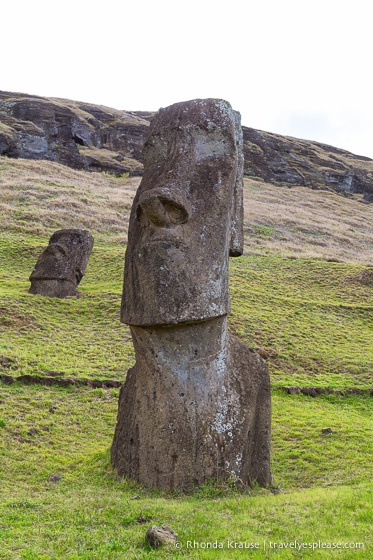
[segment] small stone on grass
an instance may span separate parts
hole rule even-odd
[[[173,544],[177,541],[178,535],[175,531],[168,526],[164,524],[160,527],[154,525],[149,528],[146,533],[146,539],[152,548],[156,549],[163,545]]]
[[[55,483],[59,482],[60,481],[62,477],[59,475],[53,474],[49,476],[49,481]]]

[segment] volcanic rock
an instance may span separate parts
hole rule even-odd
[[[150,123],[154,117],[154,113],[145,111],[129,112],[81,102],[27,95],[18,93],[0,92],[0,155],[18,158],[53,160],[74,168],[92,171],[103,171],[118,175],[125,173],[142,176],[143,168],[141,152]],[[358,193],[360,201],[368,204],[373,202],[373,160],[367,157],[355,155],[347,151],[317,142],[298,139],[262,131],[243,126],[244,176],[285,187],[300,186],[334,191],[348,197]]]
[[[264,360],[250,348],[228,333],[227,318],[230,308],[228,277],[229,257],[242,255],[243,237],[242,173],[243,169],[242,139],[239,115],[224,100],[206,99],[176,104],[160,111],[152,122],[143,152],[145,166],[143,179],[135,197],[131,213],[125,265],[121,320],[130,325],[136,356],[136,364],[129,372],[120,392],[117,424],[111,452],[112,462],[119,474],[132,477],[148,486],[176,489],[200,485],[212,478],[234,478],[248,484],[253,480],[264,486],[270,483],[270,438],[271,404],[268,368]]]
[[[146,539],[152,548],[156,549],[163,545],[173,544],[177,541],[178,535],[175,531],[168,526],[164,524],[160,527],[154,525],[149,528],[146,533]]]
[[[50,239],[48,247],[44,250],[37,262],[33,271],[30,276],[31,286],[28,293],[61,298],[77,295],[77,287],[81,280],[85,272],[90,254],[93,247],[93,238],[88,231],[79,229],[68,229],[55,232]]]

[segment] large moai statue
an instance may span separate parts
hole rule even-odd
[[[230,311],[229,284],[229,256],[240,256],[243,250],[243,199],[242,195],[243,155],[240,115],[225,100],[207,99],[175,104],[158,112],[151,124],[143,151],[144,175],[134,200],[130,220],[125,265],[121,321],[130,325],[136,356],[136,364],[129,372],[120,393],[116,430],[111,450],[112,463],[120,475],[131,477],[148,486],[173,489],[197,486],[211,479],[234,477],[246,484],[255,481],[264,486],[270,484],[270,439],[271,405],[269,374],[265,360],[227,330],[227,315]]]
[[[92,236],[88,231],[80,229],[64,229],[56,232],[51,236],[48,246],[40,256],[29,278],[32,283],[28,293],[52,297],[62,298],[77,295],[77,287],[84,275],[93,246],[94,240]]]

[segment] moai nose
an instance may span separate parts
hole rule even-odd
[[[137,219],[142,226],[146,227],[150,225],[156,228],[170,228],[187,222],[189,218],[189,213],[185,205],[172,199],[158,194],[154,193],[148,195],[138,203],[136,211]]]

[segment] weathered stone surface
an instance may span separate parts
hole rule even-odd
[[[288,137],[257,130],[247,127],[243,127],[244,149],[245,159],[244,172],[245,176],[261,178],[266,182],[282,186],[302,186],[314,189],[332,190],[347,196],[357,193],[365,194],[363,202],[369,203],[373,201],[373,160],[367,157],[355,155],[345,150],[321,143]]]
[[[237,256],[242,254],[243,246],[242,222],[243,216],[242,185],[243,156],[240,117],[221,101],[200,100],[195,102],[177,104],[160,112],[152,122],[143,153],[145,167],[143,179],[135,197],[130,218],[128,244],[126,255],[121,320],[128,324],[142,326],[170,324],[201,320],[226,314],[230,311],[228,280],[229,255]]]
[[[279,386],[278,388],[284,391],[289,394],[294,395],[298,395],[301,393],[301,389],[297,386],[287,386],[289,387],[283,386]]]
[[[175,531],[168,526],[164,524],[160,527],[154,525],[149,528],[146,533],[146,539],[152,548],[156,549],[163,545],[173,544],[177,541],[178,535]]]
[[[77,295],[77,287],[81,280],[85,272],[89,257],[93,247],[93,238],[88,231],[79,229],[68,229],[55,232],[50,238],[48,247],[44,250],[37,262],[33,271],[30,276],[31,286],[28,293],[39,294],[44,296],[61,298]]]
[[[316,388],[308,387],[304,387],[300,389],[302,394],[306,395],[307,396],[315,397],[317,394]]]
[[[122,384],[120,381],[114,380],[104,380],[103,383],[103,387],[108,388],[118,388],[122,386]]]
[[[253,480],[262,485],[270,484],[270,433],[271,411],[269,374],[265,361],[248,347],[227,332],[227,314],[230,309],[228,278],[229,255],[238,257],[242,252],[242,141],[239,117],[226,101],[209,99],[181,103],[160,111],[152,123],[144,149],[144,176],[135,198],[131,214],[125,267],[121,321],[130,324],[136,355],[136,365],[129,372],[120,393],[117,425],[111,452],[112,462],[120,474],[133,477],[146,485],[172,489],[202,484],[212,478],[226,478],[232,476],[246,484]]]
[[[142,173],[141,149],[149,122],[134,114],[127,112],[89,104],[59,99],[48,98],[8,92],[0,92],[0,155],[17,158],[52,160],[74,168],[92,171],[107,171],[116,175],[120,175],[127,172],[131,175],[138,175]]]
[[[129,476],[149,486],[175,489],[196,486],[211,479],[233,477],[247,484],[253,479],[263,486],[270,483],[270,439],[271,407],[269,375],[265,361],[242,342],[227,332],[227,320],[226,316],[204,322],[168,327],[131,327],[136,355],[136,365],[128,372],[126,381],[120,392],[117,424],[111,459],[120,474]]]
[[[127,112],[86,103],[6,92],[0,92],[0,156],[53,160],[75,168],[93,171],[105,171],[118,175],[127,172],[131,175],[142,175],[143,169],[141,151],[150,123],[154,117],[154,113],[145,111]],[[328,189],[349,196],[355,193],[364,194],[360,201],[373,204],[373,160],[324,144],[279,135],[243,126],[245,166],[243,175],[281,186],[303,186],[315,189]]]
[[[1,375],[0,378],[2,382],[9,384],[13,384],[14,382],[15,381],[13,377],[9,375]]]

